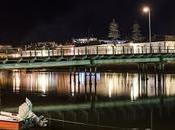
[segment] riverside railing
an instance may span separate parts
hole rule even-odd
[[[0,57],[1,59],[8,58],[19,58],[42,57],[57,57],[76,56],[81,56],[100,55],[126,55],[145,54],[167,54],[165,53],[171,54],[175,53],[175,47],[173,46],[131,46],[123,46],[107,45],[105,46],[91,46],[79,47],[75,47],[69,46],[71,47],[66,46],[66,47],[63,46],[52,49],[36,49],[38,48],[28,50],[24,50],[20,48],[6,49],[1,49],[0,52]]]

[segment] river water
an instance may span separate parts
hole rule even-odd
[[[157,97],[158,95],[171,96],[175,96],[175,74],[166,74],[163,76],[161,76],[161,83],[158,82],[158,74],[152,74],[143,75],[136,73],[103,72],[99,73],[81,72],[62,72],[42,70],[33,70],[29,71],[25,70],[15,70],[11,71],[1,71],[0,74],[1,99],[1,106],[6,107],[19,106],[24,100],[26,96],[33,101],[31,102],[35,105],[43,105],[58,104],[81,103],[88,102],[91,96],[95,95],[97,101],[134,101],[140,99]]]
[[[122,98],[129,100],[136,100],[144,96],[153,97],[158,95],[158,83],[156,74],[148,74],[146,79],[137,73],[116,73],[108,72],[100,73],[78,72],[70,74],[69,72],[59,72],[37,71],[13,71],[0,71],[0,85],[3,90],[9,91],[17,95],[23,93],[28,93],[39,96],[43,97],[52,96],[50,95],[68,97],[70,98],[78,95],[82,96],[87,94],[87,95],[91,93],[95,93],[97,97],[102,98],[110,99],[117,98]],[[161,93],[167,96],[171,96],[175,95],[175,74],[165,74],[164,80],[161,84]]]

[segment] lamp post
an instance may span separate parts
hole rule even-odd
[[[144,8],[143,6],[143,11],[144,13],[148,13],[149,17],[149,41],[151,44],[151,39],[152,41],[151,36],[151,11],[150,7],[146,6]]]

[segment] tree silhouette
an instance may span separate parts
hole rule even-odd
[[[138,23],[134,23],[136,24],[133,24],[132,36],[132,40],[135,42],[141,42],[143,39],[141,34],[140,25]]]
[[[109,26],[109,30],[108,37],[114,40],[118,40],[116,39],[120,38],[120,34],[118,25],[115,20],[116,19],[113,19]]]

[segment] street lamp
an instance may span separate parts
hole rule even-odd
[[[150,7],[146,6],[144,8],[143,6],[143,11],[144,13],[148,13],[149,17],[149,41],[151,44],[151,11]]]

